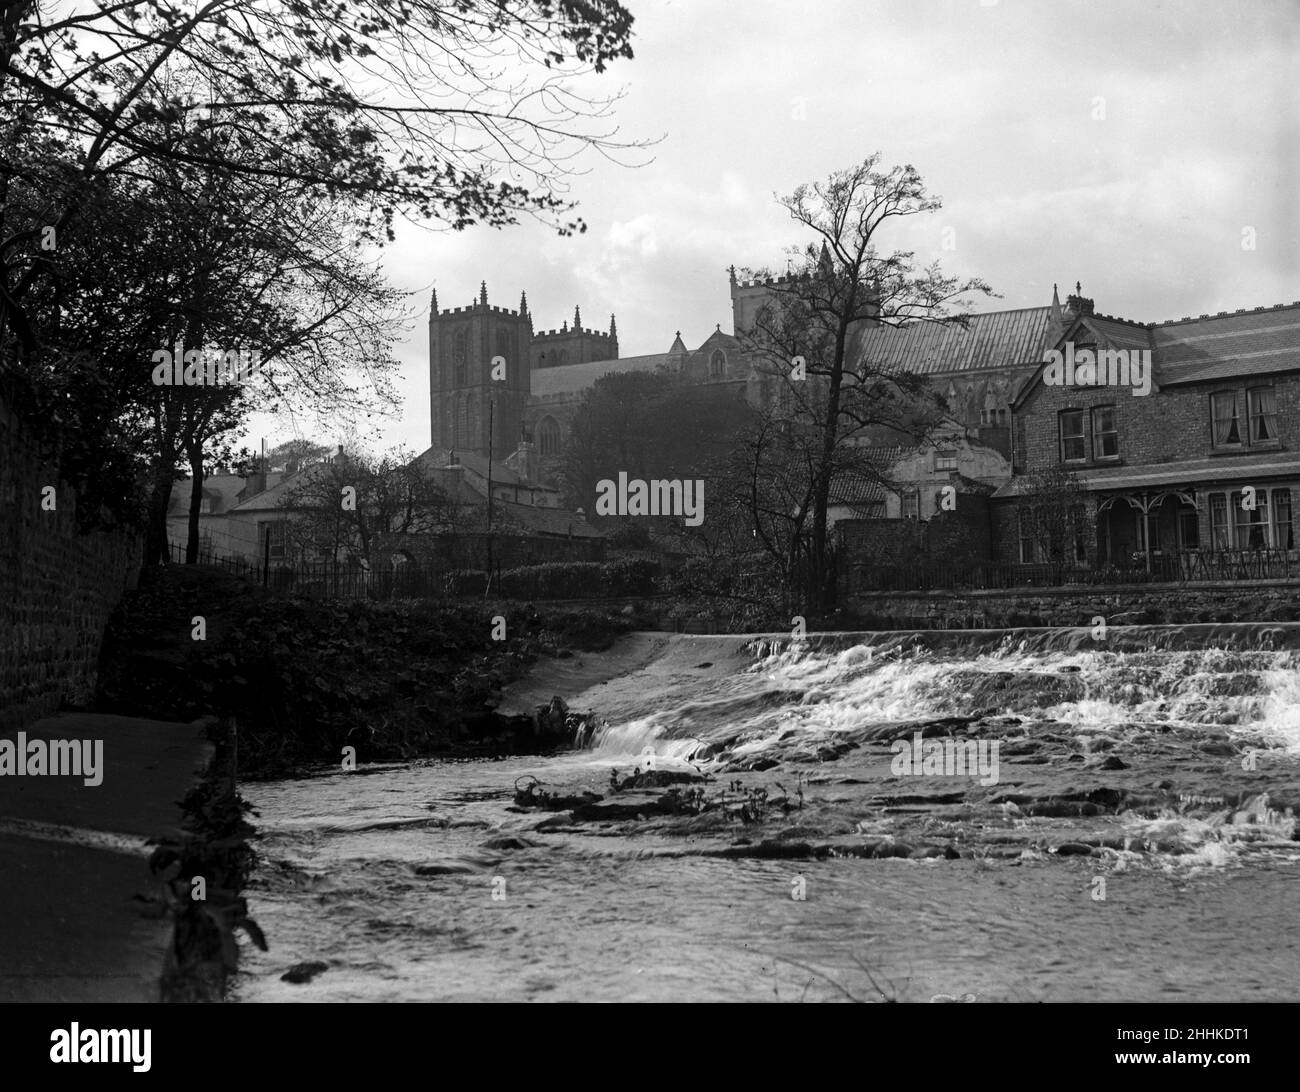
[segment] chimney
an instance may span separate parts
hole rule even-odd
[[[1066,301],[1064,309],[1064,318],[1067,325],[1083,315],[1092,315],[1094,311],[1094,299],[1081,297],[1081,284],[1076,281],[1076,294],[1068,295]]]

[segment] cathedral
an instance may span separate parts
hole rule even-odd
[[[738,280],[733,266],[729,278],[732,332],[722,332],[720,324],[697,348],[689,349],[678,332],[665,352],[620,358],[616,320],[611,313],[607,331],[584,327],[579,307],[559,329],[535,331],[525,292],[517,310],[489,304],[487,284],[481,284],[477,299],[462,307],[441,309],[433,292],[429,321],[431,451],[475,455],[509,463],[530,478],[553,482],[552,472],[584,392],[605,375],[638,371],[667,373],[692,384],[727,384],[752,405],[763,405],[772,394],[765,376],[752,366],[736,333],[751,328],[759,309],[773,299],[776,282]],[[1063,308],[1054,292],[1051,305],[973,315],[968,326],[921,324],[901,328],[865,325],[854,333],[853,353],[926,375],[947,400],[953,424],[976,444],[995,448],[1010,458],[1010,404],[1039,363],[1053,333],[1081,313],[1092,314],[1092,301],[1072,294]]]
[[[489,304],[487,285],[483,283],[477,300],[465,307],[439,309],[436,291],[431,300],[429,335],[432,449],[488,456],[503,460],[515,453],[521,442],[532,444],[543,468],[563,449],[570,423],[585,391],[606,374],[664,371],[690,383],[724,383],[734,385],[738,397],[757,398],[757,378],[742,354],[738,338],[717,328],[698,348],[688,349],[678,330],[666,352],[620,358],[615,315],[610,315],[608,332],[584,327],[579,306],[575,308],[571,326],[567,319],[559,329],[535,331],[525,292],[516,310]],[[493,359],[504,360],[504,379],[493,380]],[[739,289],[732,274],[733,304]]]

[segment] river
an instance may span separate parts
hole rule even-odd
[[[1295,1000],[1300,958],[1294,927],[1300,867],[1300,625],[846,634],[808,639],[633,634],[609,652],[544,663],[507,693],[507,706],[524,709],[556,692],[601,723],[583,749],[549,757],[401,764],[242,787],[257,810],[261,863],[246,894],[271,948],[243,947],[236,1000],[1198,1001]],[[287,968],[315,961],[324,969],[305,983],[282,980]],[[652,775],[698,779],[673,787],[644,784]],[[520,804],[593,794],[551,809]],[[629,787],[611,794],[611,772]]]

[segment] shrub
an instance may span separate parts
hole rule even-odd
[[[444,577],[444,593],[453,597],[457,596],[484,595],[487,588],[487,572],[480,570],[450,570]]]

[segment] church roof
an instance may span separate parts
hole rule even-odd
[[[956,324],[914,323],[904,327],[864,326],[853,334],[849,359],[855,362],[866,359],[876,366],[892,366],[908,372],[927,375],[998,368],[1009,366],[1041,364],[1051,318],[1051,308],[1046,306],[1008,311],[973,314],[966,329]]]
[[[531,392],[533,397],[583,391],[605,375],[632,372],[652,372],[659,369],[673,367],[677,359],[675,354],[663,353],[541,368],[531,370]]]

